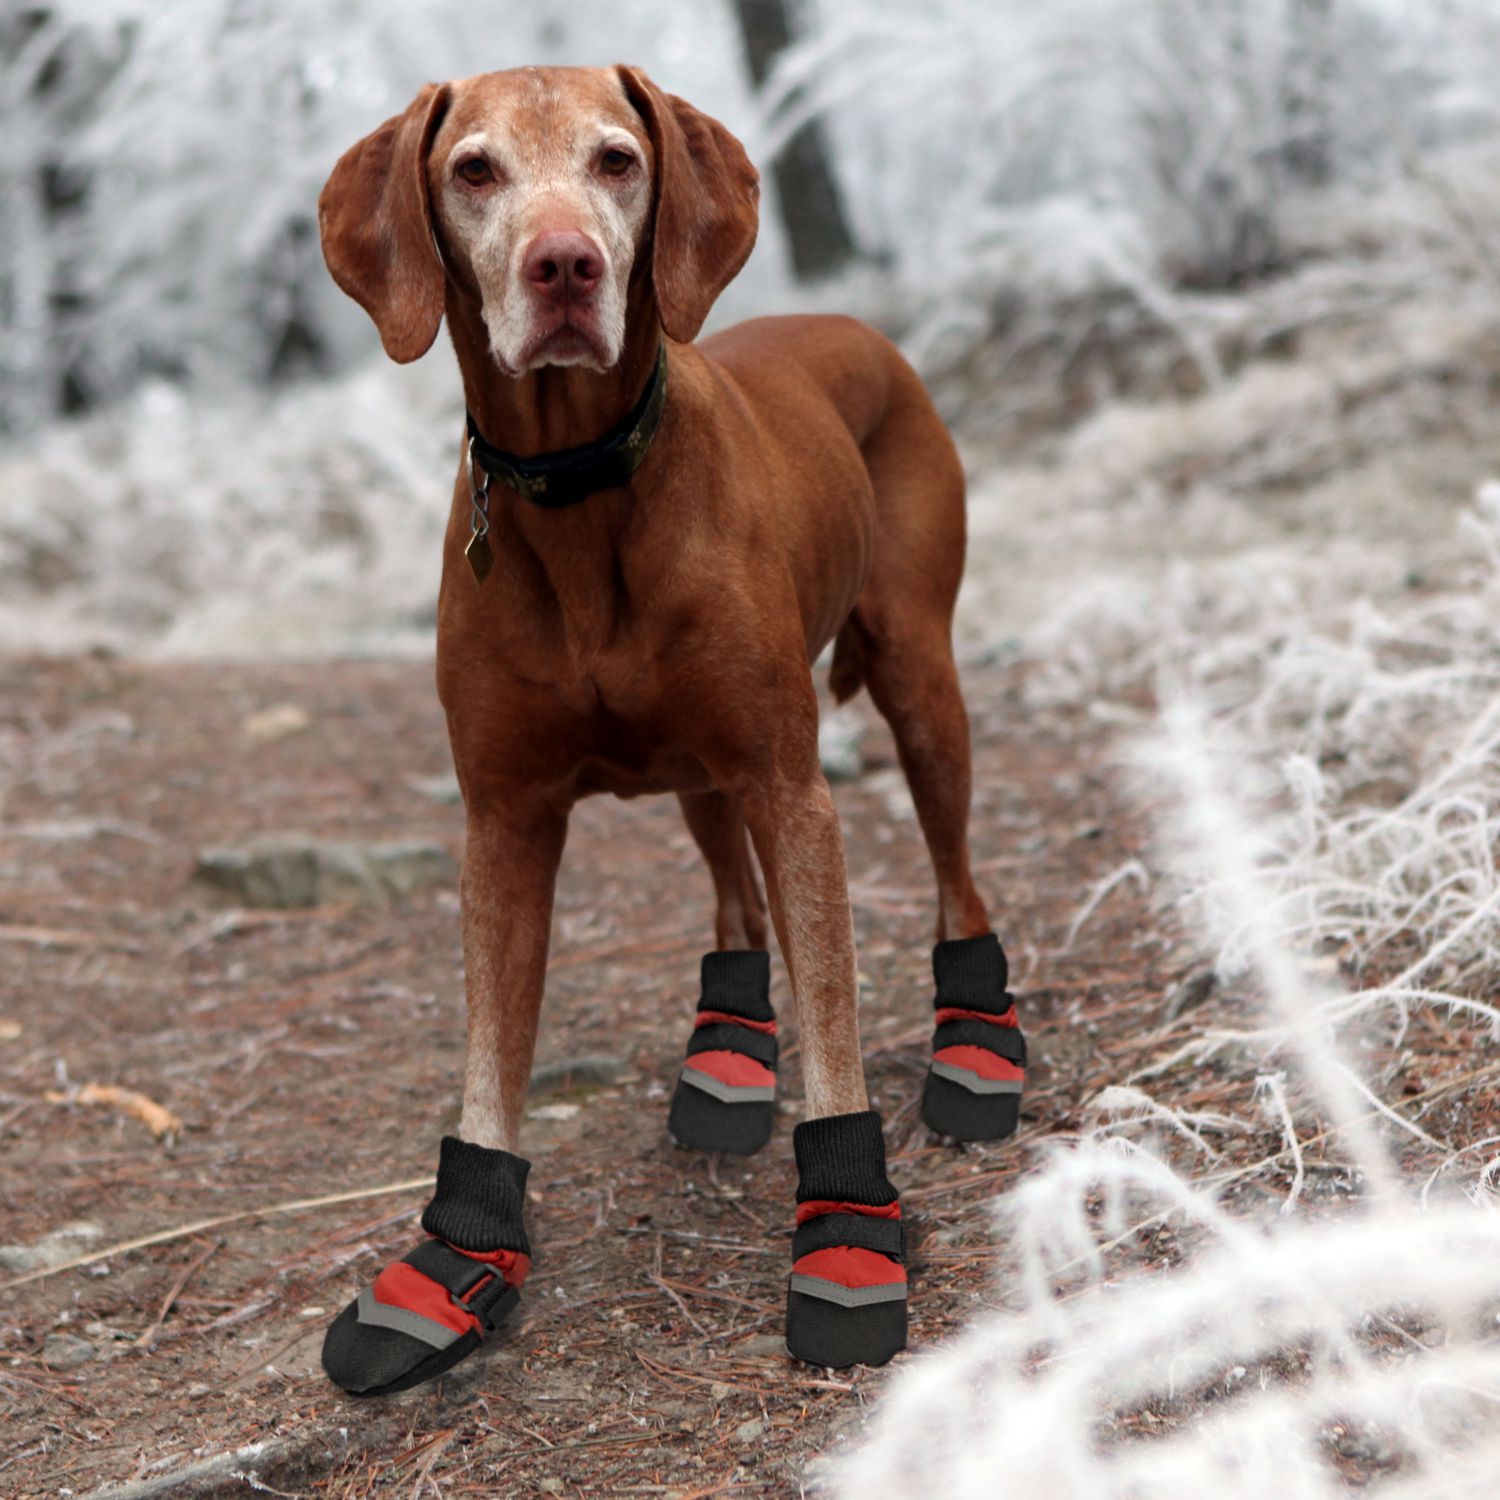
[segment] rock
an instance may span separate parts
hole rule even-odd
[[[760,1334],[752,1337],[734,1346],[736,1354],[747,1357],[764,1357],[785,1355],[786,1347],[784,1335],[778,1334]]]
[[[194,874],[200,881],[252,908],[289,909],[347,902],[374,903],[387,901],[425,886],[456,882],[458,864],[444,846],[419,839],[368,843],[326,841],[295,833],[265,835],[238,846],[201,852]]]
[[[820,721],[818,738],[820,759],[824,773],[830,782],[844,782],[858,779],[864,770],[861,747],[865,732],[863,723],[855,713],[835,711],[824,715]]]
[[[391,892],[401,896],[431,885],[456,883],[459,871],[458,863],[443,845],[427,840],[413,839],[386,842],[365,846],[364,852],[380,883]]]
[[[307,711],[292,703],[283,703],[248,715],[243,722],[242,731],[248,740],[259,743],[270,742],[307,729],[312,723]]]
[[[103,1235],[100,1226],[86,1222],[76,1222],[58,1228],[31,1245],[14,1245],[0,1246],[0,1271],[17,1276],[59,1266],[81,1254]]]
[[[458,805],[462,799],[460,788],[456,775],[451,773],[431,776],[412,776],[407,778],[407,785],[432,801],[441,805]]]
[[[1197,969],[1169,987],[1166,993],[1163,1014],[1164,1021],[1173,1022],[1186,1012],[1201,1005],[1212,996],[1217,986],[1217,975],[1212,965]]]
[[[547,1477],[538,1481],[538,1489],[542,1492],[548,1494],[562,1494],[564,1490],[564,1485],[561,1479],[554,1477]]]
[[[1350,1428],[1339,1423],[1327,1430],[1330,1444],[1341,1457],[1367,1465],[1383,1468],[1393,1466],[1401,1459],[1401,1451],[1387,1436],[1376,1430],[1368,1428]]]
[[[768,1423],[762,1418],[753,1418],[741,1423],[735,1430],[731,1440],[737,1444],[745,1444],[757,1441],[763,1436],[767,1429]]]
[[[584,1087],[609,1087],[620,1081],[626,1070],[625,1059],[603,1054],[582,1054],[535,1065],[530,1080],[529,1091],[534,1094]]]
[[[67,1369],[76,1368],[95,1359],[98,1355],[94,1345],[74,1335],[56,1332],[49,1335],[44,1343],[41,1355],[43,1362],[52,1369]]]
[[[91,1321],[83,1326],[83,1334],[96,1343],[121,1342],[134,1342],[136,1336],[127,1331],[100,1321]]]
[[[528,1111],[527,1118],[538,1121],[563,1122],[577,1117],[582,1112],[582,1106],[576,1103],[561,1102],[539,1106]]]

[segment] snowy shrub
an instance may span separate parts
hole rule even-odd
[[[1500,16],[1483,0],[1415,7],[1384,0],[1071,0],[942,0],[916,9],[898,0],[871,0],[858,6],[819,5],[817,31],[781,64],[766,102],[782,138],[812,113],[833,123],[863,236],[887,256],[922,317],[917,343],[941,353],[990,330],[1007,295],[1065,298],[1112,289],[1159,300],[1169,287],[1225,287],[1279,266],[1286,254],[1285,229],[1308,188],[1378,176],[1420,151],[1495,129],[1498,109],[1490,80],[1500,59]]]
[[[1376,1495],[1426,1500],[1489,1496],[1500,1468],[1500,1340],[1496,1334],[1500,1220],[1493,1207],[1498,1142],[1441,1143],[1380,1099],[1354,1068],[1339,1035],[1355,1016],[1427,1002],[1469,1010],[1499,1036],[1500,1012],[1478,1000],[1411,988],[1411,975],[1437,966],[1461,938],[1493,963],[1498,944],[1490,866],[1500,780],[1485,761],[1496,714],[1459,689],[1449,755],[1433,757],[1395,811],[1409,853],[1425,845],[1424,903],[1444,917],[1411,928],[1425,937],[1415,963],[1382,986],[1349,995],[1312,976],[1298,954],[1307,934],[1287,924],[1281,893],[1293,860],[1313,911],[1343,921],[1363,896],[1366,922],[1400,918],[1377,877],[1403,878],[1409,859],[1357,845],[1370,830],[1356,811],[1324,815],[1332,835],[1267,861],[1266,804],[1230,794],[1246,765],[1263,768],[1285,736],[1250,743],[1225,730],[1223,718],[1190,696],[1167,703],[1160,732],[1141,748],[1156,803],[1169,807],[1162,838],[1168,877],[1192,902],[1211,950],[1233,951],[1264,1002],[1263,1027],[1233,1037],[1254,1068],[1291,1068],[1317,1116],[1316,1138],[1357,1197],[1310,1212],[1299,1200],[1307,1175],[1302,1137],[1315,1137],[1289,1106],[1280,1070],[1258,1079],[1282,1130],[1286,1149],[1261,1162],[1224,1164],[1214,1153],[1192,1177],[1112,1131],[1112,1101],[1095,1100],[1094,1123],[1075,1144],[1053,1143],[1042,1164],[996,1203],[998,1312],[946,1347],[917,1357],[886,1392],[864,1443],[831,1474],[839,1496],[902,1496],[920,1489],[968,1500],[1006,1489],[1076,1500],[1333,1500],[1347,1494],[1351,1467]],[[1274,1213],[1227,1208],[1227,1190],[1272,1168],[1291,1182]],[[1376,678],[1371,667],[1354,682],[1333,670],[1340,713],[1403,697],[1402,684]],[[1447,1155],[1423,1188],[1402,1177],[1390,1141],[1414,1135]],[[1114,1088],[1133,1116],[1159,1120],[1195,1140],[1198,1119],[1156,1104],[1142,1087]],[[1156,1227],[1172,1225],[1182,1262],[1144,1269],[1129,1253]],[[1470,640],[1450,683],[1490,674],[1486,650]],[[1471,804],[1454,827],[1422,812],[1461,797]],[[1465,910],[1446,898],[1473,877],[1490,892]],[[1198,1034],[1182,1052],[1203,1056],[1230,1038]],[[1303,731],[1330,749],[1341,738],[1315,717]],[[1488,823],[1487,848],[1469,835],[1472,822]],[[1344,874],[1369,869],[1362,888],[1346,888]]]
[[[407,102],[424,81],[531,63],[642,61],[673,87],[708,98],[720,111],[744,112],[732,17],[719,7],[698,15],[660,1],[628,12],[602,0],[539,9],[505,0],[334,1],[309,7],[289,0],[49,0],[0,15],[0,85],[8,102],[0,153],[0,433],[29,430],[52,414],[116,399],[150,376],[209,386],[336,369],[377,348],[360,315],[334,290],[321,263],[315,223],[316,194],[343,149]]]

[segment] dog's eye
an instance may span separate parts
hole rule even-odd
[[[485,184],[494,180],[494,173],[488,162],[482,157],[475,156],[466,159],[458,164],[456,170],[457,174],[463,181],[476,186]]]
[[[600,167],[605,175],[616,177],[623,176],[634,164],[634,157],[629,151],[612,148],[605,150],[600,159]]]

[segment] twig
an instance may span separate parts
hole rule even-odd
[[[156,1140],[175,1137],[183,1131],[183,1122],[176,1114],[140,1092],[116,1086],[90,1082],[77,1090],[48,1091],[45,1096],[47,1102],[57,1104],[99,1105],[119,1110],[144,1124]]]
[[[575,1449],[614,1445],[631,1445],[660,1439],[663,1434],[654,1428],[635,1433],[588,1438],[529,1448],[505,1451],[504,1458],[505,1462],[518,1458]]]
[[[427,1176],[384,1186],[274,1204],[202,1220],[119,1243],[57,1265],[30,1272],[0,1284],[0,1292],[12,1290],[27,1284],[136,1250],[174,1241],[245,1220],[277,1216],[407,1191],[430,1190],[434,1184],[433,1176]]]
[[[747,1392],[758,1397],[765,1397],[768,1387],[752,1386],[730,1379],[723,1375],[703,1376],[656,1360],[636,1350],[637,1360],[654,1373],[669,1379],[679,1379],[702,1385],[720,1385]],[[853,1384],[829,1380],[777,1377],[777,1387],[807,1388],[850,1392],[857,1388]]]
[[[710,1337],[708,1332],[693,1315],[677,1291],[658,1275],[648,1275],[647,1279],[664,1291],[676,1305],[691,1325],[705,1339]]]
[[[164,1298],[153,1322],[135,1341],[135,1347],[149,1351],[154,1343],[155,1336],[191,1277],[220,1248],[221,1242],[217,1241],[212,1243],[184,1269]]]
[[[0,925],[0,942],[13,942],[34,946],[68,948],[95,947],[133,954],[138,954],[144,951],[141,945],[122,939],[113,939],[81,930],[12,925]]]
[[[731,1474],[730,1478],[709,1487],[694,1490],[678,1497],[678,1500],[708,1500],[713,1497],[729,1493],[735,1490],[750,1487],[760,1487],[756,1481],[738,1481]]]
[[[651,1279],[669,1290],[675,1289],[689,1295],[727,1302],[765,1313],[778,1311],[779,1309],[768,1304],[742,1297],[724,1290],[707,1288],[652,1275]]]

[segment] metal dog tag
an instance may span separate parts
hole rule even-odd
[[[477,584],[482,586],[492,569],[494,560],[493,553],[485,533],[476,531],[472,535],[465,549],[465,555]]]

